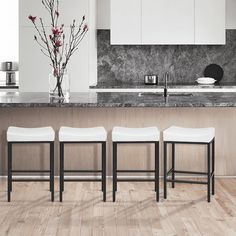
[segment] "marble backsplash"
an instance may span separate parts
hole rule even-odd
[[[144,75],[149,74],[157,74],[160,82],[163,82],[165,72],[169,71],[171,75],[171,82],[176,83],[192,83],[199,77],[201,77],[206,66],[212,63],[219,64],[224,70],[224,77],[222,81],[227,83],[236,82],[236,30],[227,30],[226,35],[226,45],[221,46],[181,45],[157,45],[127,46],[116,46],[110,45],[110,30],[98,30],[98,83],[115,83],[119,82],[126,83],[142,83]]]

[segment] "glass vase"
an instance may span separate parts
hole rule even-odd
[[[50,73],[49,78],[49,97],[54,99],[59,100],[69,99],[70,95],[70,84],[69,77],[67,71],[67,70],[62,71],[59,75],[55,75],[55,73],[54,72]]]

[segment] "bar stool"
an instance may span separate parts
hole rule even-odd
[[[215,146],[215,128],[185,128],[173,126],[163,131],[164,151],[164,198],[167,199],[167,182],[171,182],[174,189],[175,183],[179,183],[202,184],[207,184],[207,199],[210,203],[211,193],[211,181],[212,183],[212,195],[214,195],[215,189]],[[183,171],[175,169],[175,144],[190,144],[203,145],[207,146],[207,172],[203,172]],[[186,174],[203,175],[207,175],[207,181],[195,181],[175,179],[175,174],[180,174],[178,173]],[[168,151],[167,148],[168,144],[172,144],[172,168],[167,172],[167,155]],[[168,178],[169,175],[172,175],[172,177]]]
[[[112,132],[113,150],[113,203],[116,200],[117,182],[142,181],[150,182],[155,182],[156,200],[157,201],[159,201],[159,147],[160,133],[157,127],[139,128],[114,127]],[[117,167],[117,145],[120,144],[128,144],[126,143],[131,144],[144,143],[146,144],[150,143],[155,145],[155,166],[154,170],[118,170]],[[146,179],[148,180],[140,179],[127,179],[123,178],[121,179],[117,178],[117,173],[130,173],[155,173],[155,178],[153,179]]]
[[[60,151],[60,201],[62,202],[63,197],[64,185],[64,181],[69,182],[82,181],[80,182],[87,181],[98,181],[102,183],[103,201],[106,202],[106,146],[107,134],[106,130],[102,127],[86,128],[61,127],[59,131]],[[65,144],[86,144],[101,144],[102,148],[102,170],[64,170],[64,148]],[[74,173],[101,173],[101,179],[64,179],[64,173]]]
[[[50,183],[51,201],[54,201],[54,147],[55,133],[52,127],[32,128],[9,127],[7,131],[8,154],[8,202],[12,201],[11,200],[12,182],[18,182],[33,181],[42,182],[49,181]],[[50,170],[37,170],[33,171],[27,170],[13,170],[12,167],[12,157],[13,149],[12,151],[13,144],[27,144],[39,143],[38,144],[44,143],[49,144],[50,148]],[[33,173],[50,173],[50,178],[49,180],[41,179],[13,179],[12,177],[12,173],[28,173],[26,172]]]

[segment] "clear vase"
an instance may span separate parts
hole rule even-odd
[[[69,77],[67,71],[68,70],[65,70],[56,76],[53,72],[49,75],[49,97],[54,99],[59,100],[69,99],[70,95],[70,84]]]

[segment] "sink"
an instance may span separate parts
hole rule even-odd
[[[147,97],[145,96],[149,97],[147,96],[151,97],[149,96],[158,97],[164,97],[164,94],[159,92],[141,92],[143,93],[139,93],[138,96],[141,97]],[[173,97],[171,96],[176,97],[178,96],[183,97],[190,97],[194,95],[191,93],[186,93],[178,92],[180,93],[174,92],[169,92],[168,95],[168,97]]]

